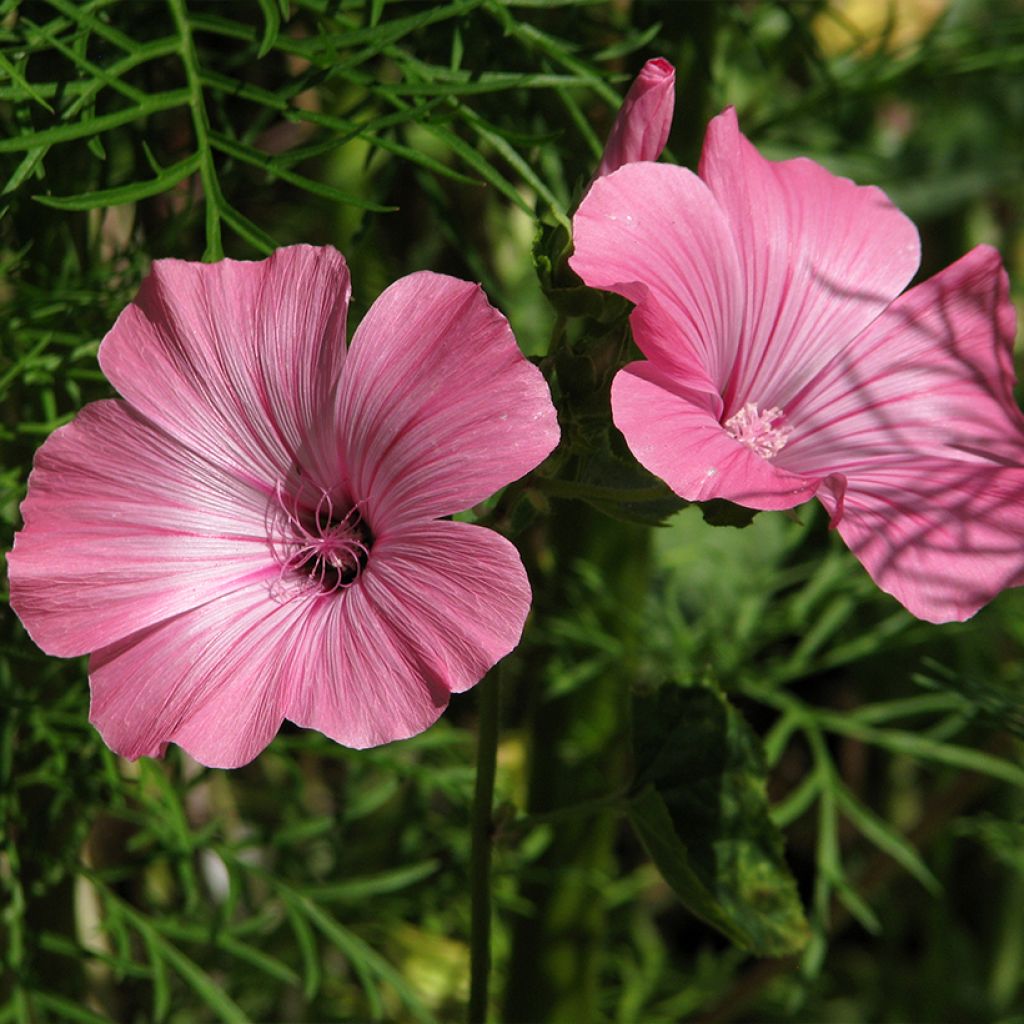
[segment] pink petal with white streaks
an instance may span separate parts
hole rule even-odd
[[[1006,587],[1024,581],[1024,420],[1013,399],[1011,350],[1016,320],[998,253],[980,246],[946,269],[903,295],[811,384],[790,410],[794,436],[777,460],[783,466],[839,471],[848,481],[841,510],[827,494],[819,495],[838,522],[839,532],[878,583],[920,617],[935,621],[967,618]]]
[[[778,459],[780,465],[803,472],[842,471],[855,480],[857,469],[881,459],[903,461],[911,476],[918,456],[1024,465],[1024,420],[1013,399],[1012,345],[1015,332],[1015,317],[999,255],[990,247],[978,247],[938,274],[900,296],[871,326],[816,376],[786,409],[794,433]]]
[[[25,523],[9,556],[12,605],[35,641],[49,653],[66,657],[86,653],[249,583],[278,575],[265,536],[267,497],[186,449],[122,402],[111,400],[86,405],[73,422],[54,432],[37,453],[22,513]]]
[[[645,355],[682,385],[719,396],[733,368],[743,316],[743,279],[729,223],[714,196],[700,179],[681,167],[636,162],[596,181],[574,217],[574,253],[569,263],[588,286],[614,291],[637,304],[631,318],[635,340]]]
[[[837,530],[880,588],[894,596],[915,616],[933,622],[961,621],[970,617],[1005,588],[1024,584],[1024,470],[1020,466],[1006,467],[919,455],[912,468],[905,462],[864,467],[850,483]],[[825,493],[818,496],[832,512],[833,503]]]
[[[739,131],[735,112],[731,107],[710,122],[698,171],[727,215],[741,263],[745,304],[739,348],[731,375],[723,391],[727,417],[749,401],[761,406],[785,406],[807,381],[862,330],[902,291],[919,266],[920,248],[916,229],[879,188],[859,186],[802,157],[778,163],[764,159]]]
[[[634,362],[619,372],[613,382],[611,398],[615,425],[621,430],[636,459],[686,500],[699,501],[722,498],[756,509],[786,509],[806,501],[817,492],[821,479],[784,471],[730,436],[716,418],[716,406],[707,395],[679,388],[668,375],[660,373],[652,363]]]
[[[558,444],[559,430],[548,387],[540,372],[522,356],[506,320],[487,300],[479,286],[439,274],[420,272],[395,281],[373,304],[355,333],[342,378],[339,421],[342,425],[342,446],[353,490],[378,537],[404,520],[429,518],[463,511],[535,467]]]
[[[234,768],[255,758],[273,738],[283,719],[283,690],[302,681],[301,664],[290,655],[308,606],[304,601],[277,602],[270,597],[267,584],[252,584],[97,651],[90,660],[91,720],[111,749],[125,757],[161,756],[168,742],[177,743],[203,764],[213,767]]]
[[[611,130],[595,177],[600,177],[611,173],[627,163],[656,160],[662,153],[669,135],[674,109],[675,87],[675,68],[663,57],[647,61],[628,91]]]
[[[515,547],[497,534],[469,524],[440,521],[408,526],[393,538],[377,541],[367,571],[337,602],[322,602],[307,619],[304,642],[296,645],[296,657],[304,660],[303,685],[291,687],[286,712],[288,719],[322,732],[347,746],[362,748],[409,736],[426,728],[442,713],[451,693],[468,689],[518,643],[530,602],[530,589]]]
[[[170,259],[155,262],[137,297],[122,313],[100,346],[100,367],[125,399],[186,446],[244,480],[261,484],[281,478],[298,462],[315,477],[333,479],[337,471],[332,419],[322,414],[335,390],[345,357],[345,326],[350,289],[348,269],[341,254],[328,247],[295,246],[279,250],[261,262],[224,261],[205,265]]]

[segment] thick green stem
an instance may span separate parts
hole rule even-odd
[[[492,808],[500,713],[500,684],[501,670],[499,666],[479,687],[479,716],[476,778],[471,827],[470,889],[471,896],[470,971],[469,1024],[483,1024],[487,1019],[489,981],[491,962],[491,884]]]
[[[600,656],[583,638],[572,651],[559,639],[557,650],[538,644],[528,649],[523,677],[529,695],[530,820],[550,819],[551,839],[542,857],[531,866],[530,880],[520,890],[533,909],[515,920],[502,1020],[509,1023],[601,1020],[600,979],[607,952],[607,909],[604,897],[608,880],[617,874],[614,846],[621,819],[620,797],[627,772],[630,680],[638,641],[636,618],[629,610],[641,608],[647,587],[649,530],[608,520],[581,502],[552,501],[551,538],[552,565],[535,587],[534,609],[537,617],[566,615],[582,596],[574,584],[573,566],[583,559],[599,571],[604,599],[597,610],[604,630],[621,641],[621,654],[583,685],[566,692],[557,667],[568,657],[574,664]],[[567,813],[574,803],[582,813]]]

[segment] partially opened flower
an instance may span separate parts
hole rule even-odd
[[[935,622],[967,618],[1004,588],[1024,582],[1024,420],[1012,397],[1014,314],[998,254],[983,246],[901,295],[919,265],[919,239],[913,224],[875,187],[859,187],[806,159],[770,163],[743,137],[731,108],[710,123],[698,175],[678,167],[634,163],[596,182],[576,215],[573,267],[588,285],[615,291],[637,304],[631,319],[635,340],[647,358],[619,372],[611,390],[614,419],[638,460],[687,500],[723,498],[757,509],[787,509],[816,495],[830,512],[833,524],[878,584],[918,616]]]
[[[62,657],[90,652],[91,719],[112,749],[130,758],[159,755],[172,740],[207,765],[245,764],[269,743],[285,718],[356,748],[412,735],[433,723],[453,693],[470,687],[518,642],[531,599],[528,583],[515,547],[492,530],[439,518],[466,509],[537,465],[557,442],[558,430],[546,383],[520,353],[506,321],[475,285],[425,271],[401,279],[379,296],[345,350],[349,270],[335,249],[298,246],[258,263],[160,261],[100,346],[100,366],[125,399],[92,403],[39,449],[22,511],[25,523],[10,556],[11,602],[37,644]]]
[[[666,144],[671,126],[674,107],[675,71],[671,63],[661,57],[647,61],[628,91],[611,130],[595,177],[600,177],[611,173],[627,163],[657,160]]]

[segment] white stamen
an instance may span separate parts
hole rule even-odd
[[[783,411],[775,406],[762,412],[758,411],[756,404],[748,402],[740,410],[723,424],[729,435],[763,458],[770,459],[777,455],[785,445],[793,429],[787,426],[772,426],[783,415]]]

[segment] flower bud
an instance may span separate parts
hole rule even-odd
[[[628,163],[656,160],[663,150],[669,134],[674,108],[675,69],[665,58],[655,58],[647,62],[633,83],[623,102],[611,131],[595,179],[609,174]]]

